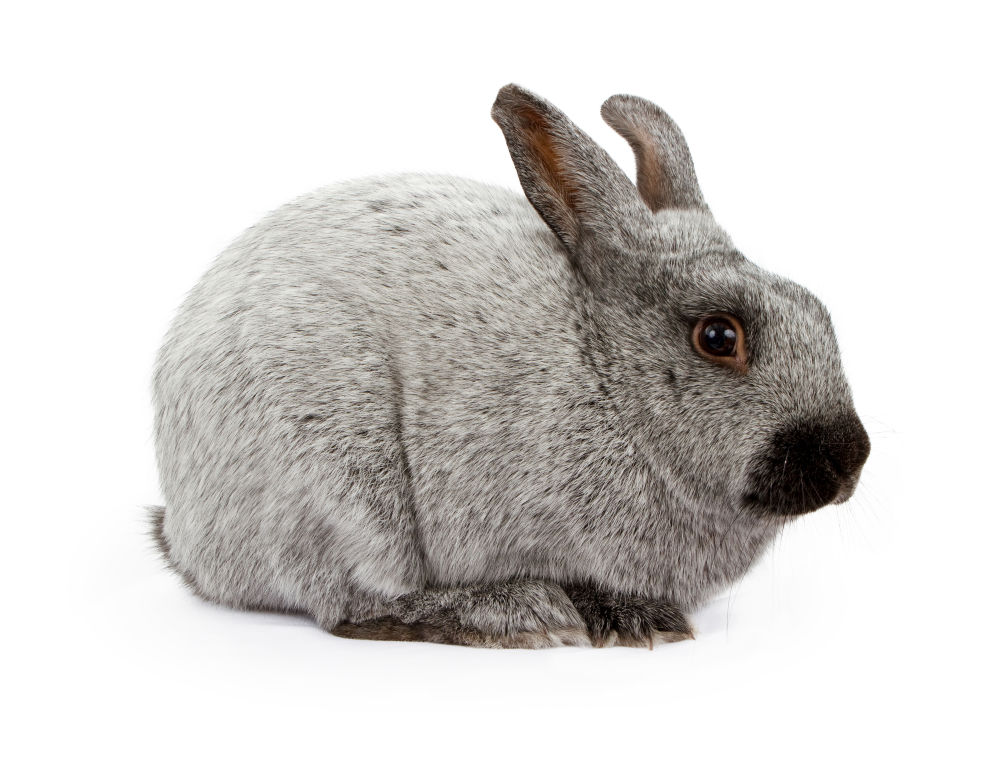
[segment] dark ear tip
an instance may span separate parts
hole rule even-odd
[[[509,83],[498,90],[494,103],[499,104],[508,102],[516,96],[522,89],[514,83]]]
[[[499,89],[491,109],[491,116],[494,121],[503,126],[504,120],[513,104],[517,101],[517,95],[521,90],[516,84],[510,83]]]
[[[540,97],[529,91],[514,83],[511,83],[504,86],[498,91],[494,104],[494,109],[508,107],[514,105],[521,105],[525,103],[537,104],[542,102]]]
[[[662,113],[660,109],[649,101],[643,98],[627,94],[616,94],[607,99],[601,106],[601,115],[605,122],[622,135],[627,135],[630,129],[646,123],[650,117],[655,117],[657,113]]]
[[[642,99],[626,94],[615,94],[605,100],[601,107],[601,115],[606,120],[610,116],[618,115],[626,111],[637,102]]]
[[[616,129],[623,124],[633,125],[641,123],[658,122],[674,125],[673,121],[663,109],[654,103],[644,98],[627,94],[617,94],[607,99],[602,105],[601,114],[605,121]]]
[[[524,115],[532,115],[548,116],[558,112],[540,96],[525,89],[516,84],[512,83],[501,88],[498,92],[491,111],[492,118],[503,128],[508,124],[514,126],[519,125]]]
[[[514,83],[510,83],[499,89],[491,110],[491,118],[502,126],[510,111],[517,105],[523,103],[523,96],[526,91]]]
[[[605,100],[602,104],[600,110],[601,117],[609,124],[613,124],[613,120],[618,116],[619,110],[619,103],[618,96],[616,95]]]

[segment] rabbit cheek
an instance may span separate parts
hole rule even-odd
[[[744,503],[748,508],[767,514],[794,516],[814,511],[830,503],[844,501],[852,494],[870,450],[869,438],[855,414],[828,422],[804,422],[789,427],[774,435],[752,467]]]

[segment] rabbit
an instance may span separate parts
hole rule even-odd
[[[603,103],[602,117],[631,144],[637,163],[637,187],[597,144],[548,101],[514,84],[501,88],[492,108],[527,198],[492,185],[445,176],[403,175],[353,181],[318,190],[273,212],[226,249],[187,296],[158,355],[153,380],[156,452],[165,506],[151,509],[153,532],[165,560],[202,598],[231,607],[304,613],[337,637],[425,641],[480,647],[639,646],[693,638],[689,612],[747,571],[785,522],[851,496],[871,448],[855,410],[828,312],[810,292],[749,262],[715,222],[700,191],[686,141],[666,112],[642,98],[618,94]]]

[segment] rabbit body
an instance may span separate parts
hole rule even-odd
[[[690,445],[667,446],[647,432],[663,427],[665,399],[683,395],[682,363],[657,354],[651,363],[638,340],[643,314],[608,314],[608,292],[594,292],[594,273],[580,273],[564,236],[535,204],[501,188],[455,178],[413,175],[355,181],[322,189],[273,212],[225,251],[187,297],[159,355],[154,381],[157,454],[166,506],[157,516],[157,535],[172,566],[205,598],[231,606],[305,612],[326,628],[341,634],[507,646],[585,643],[598,631],[646,640],[690,635],[682,613],[746,571],[779,527],[681,473],[701,449],[725,445],[742,482],[762,445],[732,428],[697,435],[696,418],[665,425]],[[642,230],[662,252],[723,258],[706,273],[709,279],[746,278],[795,298],[795,290],[740,258],[704,210],[661,210]],[[630,251],[634,240],[625,234],[602,238],[605,255]],[[845,385],[833,370],[826,407],[845,404]],[[728,376],[688,384],[709,392]],[[606,336],[616,317],[628,338]],[[798,301],[821,321],[825,311]]]

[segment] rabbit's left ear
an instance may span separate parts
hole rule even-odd
[[[642,198],[653,212],[671,208],[708,210],[698,184],[689,150],[680,129],[662,109],[645,99],[628,95],[616,95],[606,100],[601,109],[601,115],[609,125],[626,139],[634,151],[637,167],[637,185]]]

